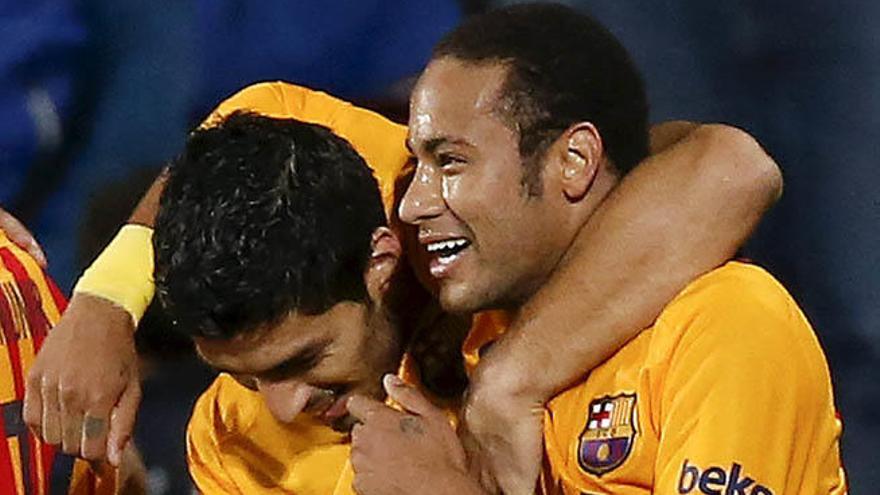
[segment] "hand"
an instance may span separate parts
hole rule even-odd
[[[425,493],[427,486],[431,493],[452,493],[459,495],[482,493],[476,481],[470,479],[466,470],[465,454],[445,413],[431,403],[414,388],[405,384],[395,376],[387,374],[383,382],[390,398],[398,403],[405,411],[397,411],[375,400],[357,395],[348,401],[348,411],[361,422],[353,428],[351,462],[355,474],[354,490],[362,495]]]
[[[55,445],[61,444],[65,453],[96,461],[106,459],[115,466],[119,466],[125,446],[131,435],[141,395],[137,357],[135,349],[133,320],[126,311],[103,299],[85,294],[75,294],[58,324],[48,335],[28,375],[23,415],[26,423],[47,443]]]
[[[46,268],[47,264],[47,260],[44,253],[34,237],[23,224],[5,210],[0,207],[0,228],[12,242],[22,249],[28,252],[42,268]]]
[[[484,489],[493,493],[500,492],[509,495],[530,495],[534,493],[542,465],[543,449],[543,434],[544,398],[525,395],[515,385],[515,374],[508,373],[499,367],[484,367],[482,361],[474,373],[461,416],[462,422],[460,434],[467,453],[471,475],[480,480]]]

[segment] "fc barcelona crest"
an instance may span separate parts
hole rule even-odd
[[[581,468],[589,473],[600,476],[620,466],[630,454],[637,434],[636,415],[636,394],[621,394],[614,396],[607,396],[591,401],[586,423],[578,442],[578,462]]]

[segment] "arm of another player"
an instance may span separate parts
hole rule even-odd
[[[134,337],[136,321],[144,312],[152,297],[152,254],[150,235],[164,181],[162,173],[143,197],[125,227],[92,267],[92,280],[97,282],[83,290],[84,284],[80,283],[60,321],[47,337],[28,375],[24,408],[24,421],[49,444],[61,444],[66,453],[96,460],[107,458],[111,463],[118,466],[133,427],[141,396],[140,383]]]
[[[757,225],[764,212],[779,198],[782,177],[775,163],[746,132],[727,126],[673,122],[652,128],[652,148],[655,153],[625,177],[584,228],[570,252],[575,253],[546,284],[477,368],[465,410],[466,443],[484,476],[488,465],[506,493],[529,493],[539,469],[542,404],[604,360],[641,329],[649,325],[665,305],[689,280],[729,259]]]

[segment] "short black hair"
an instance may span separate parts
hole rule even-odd
[[[500,63],[508,67],[507,78],[500,91],[497,111],[513,129],[519,129],[519,149],[527,168],[523,177],[530,193],[535,193],[540,184],[540,170],[537,163],[551,143],[570,125],[583,121],[593,122],[602,136],[606,152],[620,175],[625,175],[648,155],[648,104],[642,79],[625,48],[609,31],[593,18],[564,5],[544,3],[516,4],[474,16],[449,33],[435,47],[432,59],[448,57],[477,64]]]
[[[227,338],[277,322],[293,311],[303,314],[320,314],[341,301],[367,301],[364,275],[371,252],[371,237],[375,229],[387,223],[377,182],[366,163],[350,144],[325,127],[289,119],[281,119],[236,112],[214,127],[195,130],[188,138],[184,151],[170,165],[154,231],[156,289],[158,296],[179,330],[196,337]]]

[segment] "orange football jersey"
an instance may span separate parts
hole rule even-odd
[[[836,415],[830,376],[820,344],[803,314],[785,289],[767,272],[753,265],[733,261],[693,282],[666,307],[656,322],[592,372],[584,382],[560,394],[549,403],[545,415],[545,467],[542,479],[543,492],[574,495],[605,493],[624,494],[732,494],[750,495],[841,494],[847,491],[839,450],[841,423]]]
[[[81,495],[115,493],[116,475],[111,473],[99,479],[86,463],[62,454],[38,439],[27,430],[22,418],[25,377],[50,327],[57,322],[66,304],[66,300],[54,284],[30,256],[16,246],[0,230],[0,440],[0,493],[14,495],[74,494]]]

